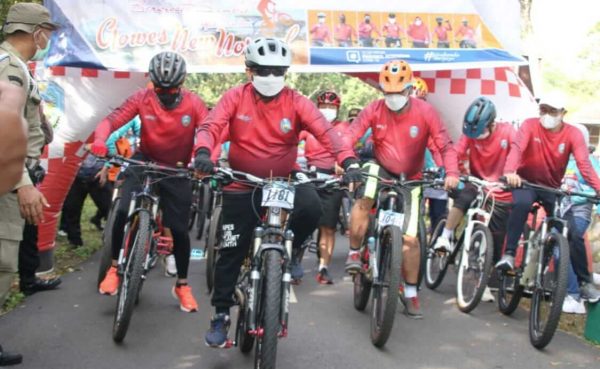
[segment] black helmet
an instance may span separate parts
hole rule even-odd
[[[186,74],[186,62],[182,56],[174,52],[162,52],[157,54],[151,59],[149,67],[149,75],[155,87],[164,88],[171,88],[180,86],[184,81]]]
[[[470,138],[476,138],[482,134],[485,128],[489,126],[496,119],[496,109],[494,103],[486,97],[479,97],[473,101],[467,110],[463,122],[463,133]]]

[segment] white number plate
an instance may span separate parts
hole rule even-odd
[[[270,184],[263,187],[262,196],[262,201],[261,205],[264,207],[278,207],[286,209],[293,209],[295,193],[293,187],[288,186],[285,184],[276,184]]]
[[[316,172],[316,175],[317,179],[329,179],[333,178],[333,175],[322,173]]]
[[[396,226],[402,229],[404,224],[404,214],[395,212],[388,210],[380,210],[378,218],[378,224],[380,228],[390,225]]]

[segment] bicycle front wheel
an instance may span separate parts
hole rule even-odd
[[[474,309],[480,301],[487,284],[493,256],[493,241],[490,229],[481,224],[475,224],[471,236],[470,243],[467,250],[467,245],[463,246],[457,280],[457,285],[456,294],[458,309],[467,314]]]
[[[380,257],[377,264],[379,269],[378,278],[373,282],[371,325],[371,340],[374,345],[378,347],[383,347],[387,341],[391,332],[394,321],[398,299],[398,295],[401,279],[402,247],[402,233],[398,227],[388,226],[383,231],[381,235],[380,250]]]
[[[451,253],[433,250],[438,237],[442,234],[447,219],[441,219],[436,226],[428,245],[427,250],[425,266],[425,284],[430,289],[435,289],[440,285],[443,280],[447,270],[450,254]]]
[[[533,346],[539,349],[544,348],[551,340],[557,328],[562,310],[563,302],[566,294],[568,269],[568,265],[570,262],[568,242],[562,234],[554,233],[550,233],[544,241],[541,253],[541,275],[533,292],[530,312],[529,327],[530,340]]]
[[[214,286],[214,277],[217,254],[221,241],[221,229],[222,223],[221,214],[222,208],[218,206],[213,212],[210,222],[205,251],[206,259],[206,268],[205,272],[208,291],[210,293]]]
[[[126,264],[119,288],[116,311],[113,326],[113,340],[118,343],[122,342],[126,334],[133,313],[133,309],[139,294],[143,280],[144,267],[147,251],[149,250],[152,234],[151,229],[150,214],[145,211],[139,211],[133,218],[130,224],[129,231],[124,237],[128,251]]]
[[[208,211],[210,204],[211,196],[211,191],[208,185],[205,184],[200,186],[199,192],[200,194],[196,208],[196,239],[199,240],[201,239],[204,232]]]

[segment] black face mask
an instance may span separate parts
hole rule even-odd
[[[365,19],[365,23],[370,23],[370,19]]]
[[[172,93],[157,94],[157,96],[160,102],[167,110],[171,110],[177,107],[181,101],[181,94],[182,93],[178,92],[174,94]]]

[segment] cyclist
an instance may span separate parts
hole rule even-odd
[[[351,125],[348,131],[348,137],[355,143],[371,126],[375,160],[363,165],[363,171],[382,177],[397,178],[402,174],[408,179],[418,178],[422,172],[427,145],[434,152],[440,152],[448,174],[444,184],[447,189],[455,188],[458,183],[458,171],[456,154],[445,127],[433,106],[422,100],[411,97],[413,77],[410,65],[401,59],[385,63],[379,75],[379,83],[385,98],[373,102],[365,108]],[[408,248],[404,250],[403,266],[406,284],[405,289],[406,313],[412,318],[421,318],[422,314],[417,295],[417,287],[420,253],[417,237],[418,211],[418,199],[420,188],[415,188],[411,194],[411,206],[415,211],[405,210],[405,216],[409,218],[408,227],[404,233],[404,243]],[[377,179],[371,178],[356,191],[358,199],[354,204],[351,215],[350,250],[346,262],[346,271],[354,273],[361,269],[359,250],[367,229],[369,212],[375,203],[377,192]]]
[[[321,202],[323,213],[319,221],[319,234],[320,264],[316,278],[319,284],[333,284],[333,280],[329,274],[328,268],[335,244],[335,234],[343,193],[337,190],[320,190],[318,192]],[[310,133],[303,131],[300,138],[305,140],[305,154],[307,161],[309,171],[317,173],[316,176],[333,176],[340,173],[336,168],[335,158],[333,154],[323,147],[319,141]],[[339,95],[333,91],[324,91],[317,96],[317,106],[326,119],[333,125],[335,133],[344,138],[349,123],[337,120],[341,101]]]
[[[285,74],[292,61],[291,48],[279,39],[261,37],[250,42],[245,51],[246,72],[250,81],[227,91],[202,125],[197,135],[195,166],[200,173],[211,173],[214,165],[210,158],[210,149],[219,138],[220,132],[228,126],[230,135],[229,164],[232,169],[244,171],[260,177],[281,176],[287,177],[295,167],[299,132],[308,130],[327,150],[335,153],[337,160],[344,168],[350,169],[349,178],[361,178],[357,162],[350,147],[345,147],[331,126],[312,102],[296,91],[285,86]],[[248,253],[253,230],[260,221],[254,210],[260,207],[260,196],[252,196],[253,189],[235,182],[224,189],[222,218],[223,242],[215,269],[215,283],[212,301],[215,312],[204,340],[208,346],[222,348],[228,346],[229,308],[234,305],[233,294],[241,265]],[[321,208],[317,192],[311,185],[296,186],[294,211],[289,225],[295,236],[293,246],[298,248],[315,229],[321,214]]]
[[[142,121],[139,146],[133,158],[140,160],[147,160],[174,167],[179,163],[188,164],[192,156],[195,131],[208,112],[204,102],[196,95],[182,87],[186,74],[186,63],[182,56],[173,52],[162,52],[155,55],[150,61],[149,72],[154,88],[138,90],[117,109],[101,121],[95,132],[95,138],[90,150],[97,156],[105,156],[107,152],[106,140],[111,132],[119,128],[138,115]],[[157,184],[163,216],[163,224],[171,230],[174,243],[174,251],[178,276],[172,293],[179,301],[181,311],[188,312],[197,311],[198,306],[187,280],[190,254],[190,241],[187,229],[189,212],[181,209],[189,209],[191,205],[191,182],[184,178],[170,178],[161,181]],[[113,263],[99,287],[99,293],[110,295],[117,294],[119,282],[117,271],[117,259],[123,240],[123,230],[125,226],[132,191],[138,191],[141,185],[139,181],[139,169],[130,166],[125,172],[120,205],[115,216],[112,245],[113,251]]]
[[[591,164],[588,155],[588,150],[582,134],[577,128],[563,121],[565,113],[565,97],[559,93],[555,93],[542,98],[539,104],[540,117],[530,118],[523,122],[512,145],[511,151],[507,159],[504,169],[505,176],[509,185],[516,187],[512,191],[512,207],[508,220],[506,248],[501,260],[496,264],[496,268],[507,271],[513,270],[517,245],[533,203],[537,201],[543,205],[547,214],[552,214],[556,196],[554,194],[529,188],[521,188],[521,177],[527,181],[557,188],[561,185],[570,155],[572,154],[583,178],[596,192],[600,194],[600,181]],[[581,286],[581,294],[592,293],[593,285],[588,283]]]
[[[463,121],[463,134],[455,146],[460,163],[467,160],[469,164],[468,170],[460,165],[462,171],[487,181],[498,181],[503,174],[504,166],[510,150],[511,143],[516,135],[516,131],[511,124],[507,123],[496,122],[496,108],[493,102],[485,97],[479,97],[473,101],[467,109]],[[454,248],[453,238],[455,229],[470,206],[477,196],[478,192],[474,185],[467,183],[462,190],[453,191],[454,204],[448,215],[444,229],[434,245],[434,250],[452,252]],[[506,233],[506,226],[511,200],[510,191],[494,192],[495,206],[489,225],[493,237],[494,247],[493,259],[495,263],[499,260]],[[482,300],[487,301],[495,300],[487,287]]]

